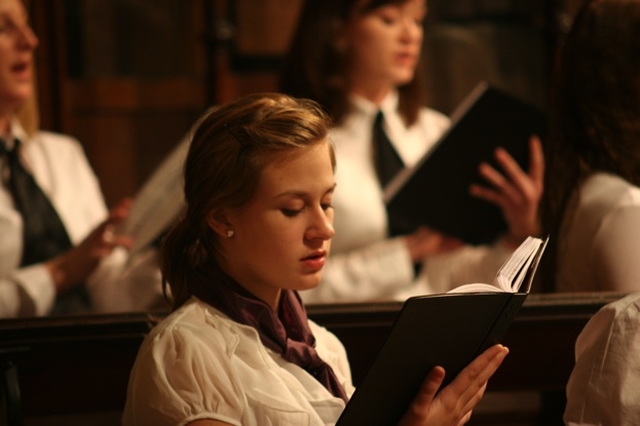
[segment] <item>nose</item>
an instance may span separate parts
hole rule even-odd
[[[422,37],[423,29],[421,24],[415,21],[414,17],[404,17],[403,20],[402,33],[403,41],[407,43],[416,42],[420,42]]]
[[[322,209],[320,209],[314,216],[313,221],[308,228],[305,237],[309,240],[321,240],[323,241],[331,239],[335,234],[332,215]]]
[[[31,50],[35,49],[39,45],[39,40],[33,31],[30,26],[25,24],[20,26],[18,30],[19,36],[19,40],[21,47]]]

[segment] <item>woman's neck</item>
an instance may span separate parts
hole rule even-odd
[[[268,286],[251,276],[246,275],[241,272],[237,273],[235,271],[224,258],[218,258],[218,266],[222,272],[231,278],[240,286],[253,295],[267,304],[276,312],[280,303],[281,289],[277,289],[273,287]],[[239,272],[243,270],[242,268],[238,268]]]
[[[368,100],[377,106],[380,106],[383,101],[393,88],[386,85],[378,84],[352,78],[351,83],[351,93],[355,95],[359,96]]]

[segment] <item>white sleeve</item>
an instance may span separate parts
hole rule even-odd
[[[52,308],[55,301],[56,293],[55,287],[48,271],[43,264],[37,264],[29,267],[18,269],[14,271],[8,276],[0,278],[0,318],[10,318],[32,316],[44,316],[48,314]]]
[[[315,289],[299,292],[305,303],[358,302],[389,298],[400,288],[412,286],[414,278],[414,269],[405,243],[402,238],[395,238],[381,241],[356,250],[337,254],[330,254],[324,268],[322,281]]]
[[[626,292],[640,291],[640,255],[638,251],[638,243],[640,239],[640,206],[632,205],[619,208],[606,216],[596,234],[590,255],[591,263],[597,282],[602,283],[608,287],[599,290]]]
[[[640,293],[636,293],[603,308],[591,318],[576,341],[576,362],[566,388],[567,402],[564,419],[568,425],[640,425],[640,339]]]
[[[0,190],[0,318],[9,318],[31,316],[42,316],[48,314],[52,308],[56,297],[56,290],[51,277],[44,264],[40,263],[23,268],[19,267],[22,250],[22,222],[19,215],[14,208],[7,190],[2,186]]]
[[[141,347],[130,376],[123,420],[124,426],[137,425],[182,425],[198,419],[213,419],[239,426],[239,421],[242,417],[241,408],[247,405],[243,400],[243,384],[240,378],[234,376],[228,356],[218,356],[209,349],[215,347],[226,348],[229,344],[219,340],[223,337],[212,330],[206,330],[207,343],[187,326],[166,329],[151,338],[147,338]]]

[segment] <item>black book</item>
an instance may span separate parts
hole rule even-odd
[[[494,159],[494,152],[498,146],[505,148],[524,170],[528,170],[529,154],[529,140],[532,135],[545,136],[547,129],[547,115],[536,107],[520,99],[482,82],[472,91],[451,116],[451,126],[429,152],[412,168],[403,170],[385,189],[385,200],[391,223],[395,233],[412,233],[419,225],[425,225],[440,232],[460,239],[469,244],[491,243],[508,229],[501,210],[493,204],[472,196],[468,191],[472,183],[487,184],[478,172],[479,163],[486,162],[501,170]]]
[[[547,242],[530,236],[512,255],[500,269],[493,284],[476,283],[463,285],[448,293],[413,297],[406,300],[390,332],[369,369],[363,381],[355,391],[336,425],[374,424],[387,425],[397,424],[410,405],[430,370],[437,365],[444,367],[446,375],[442,387],[450,383],[465,367],[487,348],[500,342],[526,298],[538,264]]]

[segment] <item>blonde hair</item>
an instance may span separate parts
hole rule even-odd
[[[34,83],[33,94],[16,112],[16,117],[26,132],[29,137],[33,137],[38,131],[40,123],[39,109],[38,107],[37,96]]]

